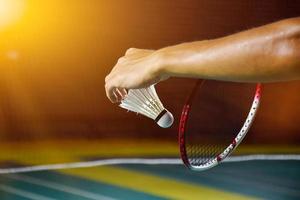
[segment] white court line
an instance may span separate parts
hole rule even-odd
[[[37,178],[30,177],[25,175],[10,175],[5,177],[9,178],[25,182],[33,184],[42,186],[53,189],[69,193],[86,198],[94,200],[100,200],[98,199],[105,200],[116,200],[116,199],[102,195],[100,195],[90,192],[72,187],[57,183],[49,181],[42,180]]]
[[[80,162],[64,163],[44,165],[29,166],[23,167],[10,168],[6,168],[0,169],[0,174],[6,174],[26,172],[42,171],[49,170],[69,169],[74,168],[82,168],[102,166],[107,165],[130,164],[134,164],[157,165],[175,165],[182,164],[181,159],[171,158],[148,159],[146,158],[118,158],[114,159],[106,159],[90,161]],[[227,158],[222,162],[241,162],[259,160],[300,160],[300,155],[248,155],[244,156],[232,156]]]
[[[227,162],[242,162],[247,161],[264,160],[275,160],[273,161],[280,160],[300,160],[300,155],[298,154],[292,154],[288,155],[251,155],[237,156],[233,156],[229,157],[224,161]]]
[[[0,184],[0,190],[4,191],[5,192],[13,194],[19,196],[24,197],[28,199],[35,200],[57,200],[52,198],[47,197],[37,194],[30,192],[25,191],[23,190],[8,186]]]

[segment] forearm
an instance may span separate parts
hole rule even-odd
[[[218,39],[196,42],[186,43],[179,45],[169,47],[156,51],[162,58],[160,71],[168,76],[185,77],[195,77],[200,78],[244,82],[268,82],[300,79],[300,18],[293,18],[253,29]]]

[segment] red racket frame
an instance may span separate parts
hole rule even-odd
[[[190,163],[187,155],[186,146],[186,124],[188,120],[190,111],[192,107],[193,100],[197,90],[201,89],[206,80],[198,80],[186,102],[183,107],[179,125],[178,138],[179,145],[181,158],[183,162],[188,168],[193,170],[200,171],[206,170],[213,167],[217,165],[232,153],[235,148],[239,145],[247,133],[250,128],[253,121],[256,113],[260,103],[262,86],[259,82],[256,86],[256,88],[253,102],[248,115],[240,131],[233,140],[231,144],[221,153],[216,157],[207,163],[201,166],[194,166]]]

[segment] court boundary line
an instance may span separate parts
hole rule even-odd
[[[183,164],[182,160],[177,158],[113,158],[111,159],[105,159],[89,161],[76,162],[64,163],[53,164],[39,165],[20,167],[6,168],[0,168],[0,174],[7,174],[20,173],[40,171],[60,170],[64,169],[81,168],[95,167],[108,165],[131,164],[155,165],[176,165]],[[238,162],[257,161],[274,160],[272,161],[285,160],[295,160],[300,161],[300,154],[280,155],[274,154],[276,155],[270,155],[259,154],[255,155],[233,156],[227,158],[222,162]]]

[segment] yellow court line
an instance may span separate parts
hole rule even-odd
[[[93,141],[85,140],[70,140],[63,141],[52,140],[47,141],[41,140],[42,141],[28,142],[16,142],[0,141],[0,161],[7,160],[21,160],[26,159],[38,161],[39,160],[45,164],[47,160],[52,162],[62,162],[65,157],[95,157],[93,158],[102,157],[148,157],[163,156],[178,157],[179,155],[178,145],[176,143],[159,141],[143,140],[140,141],[136,140],[128,141],[130,140],[97,140]],[[246,145],[242,144],[234,153],[235,155],[252,154],[291,154],[300,153],[300,147],[293,145]]]
[[[83,177],[87,179],[98,181],[138,191],[170,199],[176,199],[193,200],[198,199],[213,200],[217,199],[222,200],[242,200],[255,199],[241,195],[224,191],[219,190],[186,182],[178,181],[168,178],[163,178],[158,176],[134,171],[117,167],[112,167],[104,166],[102,167],[97,167],[86,169],[73,169],[59,170],[64,173],[75,176]]]
[[[59,162],[63,161],[65,157],[96,157],[127,157],[162,156],[178,156],[178,148],[177,144],[166,142],[138,141],[140,142],[124,141],[107,141],[109,140],[101,141],[82,141],[49,141],[27,142],[0,142],[0,161],[7,160],[31,160],[35,162],[48,163]]]
[[[29,165],[50,164],[73,162],[79,161],[83,158],[92,158],[105,157],[109,158],[124,157],[158,157],[163,156],[178,157],[179,155],[178,148],[176,144],[165,142],[144,141],[139,143],[135,141],[109,141],[106,140],[102,141],[43,141],[34,143],[30,142],[0,142],[0,162],[14,161],[20,163]],[[300,153],[300,146],[268,145],[241,145],[234,153],[235,155],[252,154],[272,153],[277,154],[283,154]]]

